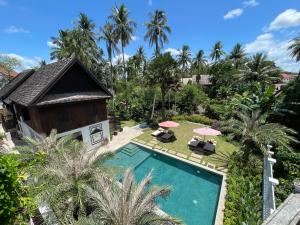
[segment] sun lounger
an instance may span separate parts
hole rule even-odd
[[[163,135],[165,132],[161,130],[158,130],[154,131],[151,135],[155,137],[157,137]]]
[[[174,134],[172,133],[164,133],[163,135],[159,136],[157,136],[157,139],[161,140],[159,141],[167,142],[172,141],[176,139]]]
[[[207,152],[214,153],[215,152],[215,148],[214,144],[212,144],[208,142],[207,141],[203,147],[203,150]]]
[[[215,151],[215,146],[212,144],[211,143],[200,140],[191,139],[188,143],[188,147],[189,146],[191,150],[200,151],[208,152],[210,153],[214,153]]]

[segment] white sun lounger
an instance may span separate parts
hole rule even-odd
[[[159,130],[155,130],[157,131],[154,131],[151,135],[155,137],[156,137],[164,133],[164,131]]]

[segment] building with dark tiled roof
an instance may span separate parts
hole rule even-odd
[[[5,87],[0,90],[0,97],[7,111],[11,112],[20,132],[25,136],[38,137],[43,134],[48,135],[52,129],[56,129],[60,136],[71,134],[84,141],[88,144],[90,148],[96,147],[107,142],[109,138],[109,126],[107,117],[106,102],[112,95],[109,90],[100,83],[91,72],[86,69],[78,59],[73,57],[43,66],[36,70],[31,70],[23,71],[8,83]]]

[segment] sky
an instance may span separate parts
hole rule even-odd
[[[104,24],[111,12],[112,6],[124,3],[129,10],[131,19],[135,20],[138,25],[132,41],[125,49],[126,56],[132,56],[139,46],[144,46],[148,57],[152,55],[154,50],[144,41],[145,29],[144,23],[149,21],[149,13],[159,9],[165,10],[172,32],[169,36],[169,42],[164,47],[164,51],[170,51],[175,58],[183,44],[189,45],[193,55],[202,48],[208,56],[213,45],[217,41],[221,40],[227,54],[237,42],[241,43],[249,55],[259,52],[263,52],[280,67],[288,71],[298,72],[300,68],[300,62],[296,63],[289,55],[287,48],[291,39],[300,35],[300,0],[183,0],[129,0],[125,1],[113,0],[23,0],[0,0],[0,54],[15,57],[21,61],[22,65],[19,70],[36,66],[39,61],[43,59],[50,63],[51,37],[58,35],[58,29],[72,28],[80,12],[86,13],[89,18],[93,20],[97,27],[96,32]],[[101,42],[99,44],[105,51],[105,43]]]

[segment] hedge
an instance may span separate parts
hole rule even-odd
[[[191,122],[204,124],[207,125],[212,125],[214,121],[214,120],[202,115],[199,115],[196,114],[192,115],[180,115],[174,116],[173,115],[172,120],[183,120]]]

